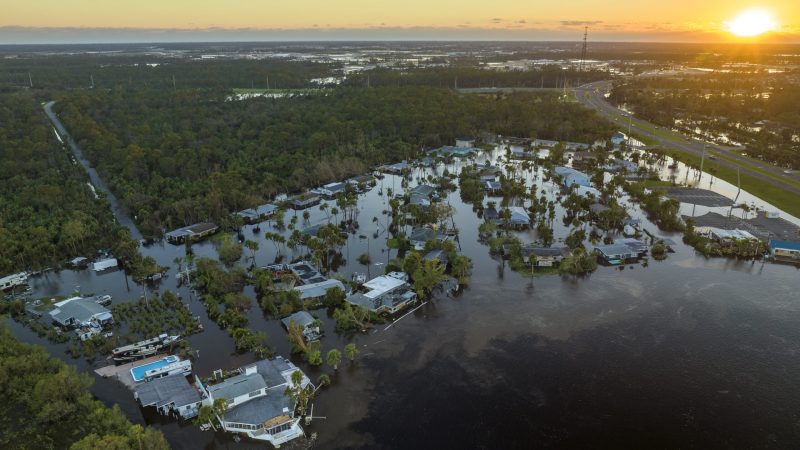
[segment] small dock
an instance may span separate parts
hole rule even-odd
[[[153,356],[128,363],[117,365],[111,364],[94,370],[96,374],[104,378],[115,378],[131,390],[136,386],[130,371],[133,367],[149,363],[163,358],[165,354],[159,354]]]

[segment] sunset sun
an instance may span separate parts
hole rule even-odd
[[[749,10],[741,13],[731,20],[725,23],[725,27],[728,32],[740,37],[754,37],[776,29],[776,25],[772,17],[768,12],[761,10]]]

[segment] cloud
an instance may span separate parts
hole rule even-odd
[[[570,20],[564,20],[560,21],[561,25],[566,27],[579,26],[586,26],[597,25],[603,23],[603,21],[590,21]]]
[[[0,26],[0,45],[29,44],[95,44],[201,42],[346,41],[544,41],[576,41],[575,29],[556,22],[547,23],[533,22],[518,25],[510,21],[504,26],[482,26],[467,24],[449,27],[433,27],[419,26],[407,27],[374,25],[368,28],[333,28],[322,24],[310,25],[305,28],[274,28],[270,29],[254,28],[200,28],[182,29],[160,28],[46,28],[11,26]],[[699,32],[690,28],[668,27],[647,29],[648,24],[605,24],[593,31],[593,42],[729,42],[731,38],[727,34],[716,32]],[[779,33],[772,33],[760,42],[800,43],[800,30],[785,28]]]
[[[491,21],[493,23],[500,23],[504,21],[504,19],[500,18],[492,18]]]
[[[527,23],[525,19],[522,19],[518,21],[515,23],[521,24],[525,24]]]

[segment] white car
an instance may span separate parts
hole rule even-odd
[[[786,170],[784,171],[783,172],[783,173],[789,175],[793,173],[793,171],[791,170]]]

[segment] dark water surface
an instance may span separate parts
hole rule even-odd
[[[681,243],[666,261],[631,265],[622,270],[603,267],[588,277],[519,277],[477,240],[477,215],[452,192],[448,199],[455,208],[462,252],[472,258],[475,265],[469,287],[456,297],[440,296],[397,322],[379,325],[366,334],[338,335],[325,310],[316,311],[326,323],[323,352],[354,341],[362,352],[355,364],[344,363],[336,374],[329,368],[310,368],[297,357],[291,359],[314,379],[324,372],[332,374],[333,383],[314,400],[314,416],[324,416],[305,429],[314,442],[292,442],[283,448],[558,448],[798,448],[800,436],[800,270],[791,266],[703,258]],[[114,381],[97,378],[93,392],[107,404],[119,404],[132,420],[152,423],[164,431],[173,448],[266,448],[267,444],[235,443],[227,436],[200,432],[196,426],[163,421],[139,410],[130,392]],[[253,360],[253,355],[233,355],[233,341],[208,318],[202,305],[187,288],[176,288],[174,266],[160,288],[177,290],[207,329],[188,340],[200,353],[194,372],[206,377],[216,368],[232,368]],[[361,199],[359,217],[363,238],[352,235],[343,251],[350,263],[338,269],[343,276],[368,269],[352,261],[368,249],[374,263],[384,263],[395,254],[387,254],[373,216],[385,225],[386,187],[400,188],[399,179],[383,179],[384,197],[379,196],[380,184]],[[62,271],[32,280],[35,296],[65,295],[72,291],[110,293],[116,303],[138,298],[143,290],[119,272],[100,276],[87,272]],[[286,356],[291,350],[278,321],[265,318],[255,303],[249,314],[250,328],[267,332],[269,346]],[[63,346],[49,344],[14,322],[10,327],[24,340],[45,345],[52,353],[86,370],[91,364],[66,357]],[[247,227],[245,235],[260,242],[257,263],[263,265],[275,259],[276,248],[262,238],[268,226],[263,223],[261,235]],[[166,266],[183,253],[183,248],[158,243],[143,250]],[[197,255],[216,256],[213,241],[194,245]],[[314,207],[310,224],[326,221],[326,215]],[[646,229],[679,242],[680,236],[661,233],[646,220]],[[538,178],[535,182],[553,196],[556,188]],[[536,239],[533,231],[517,233],[526,241]],[[567,233],[557,218],[556,237]],[[382,265],[369,267],[372,276],[383,272]],[[635,207],[632,216],[643,217]]]

